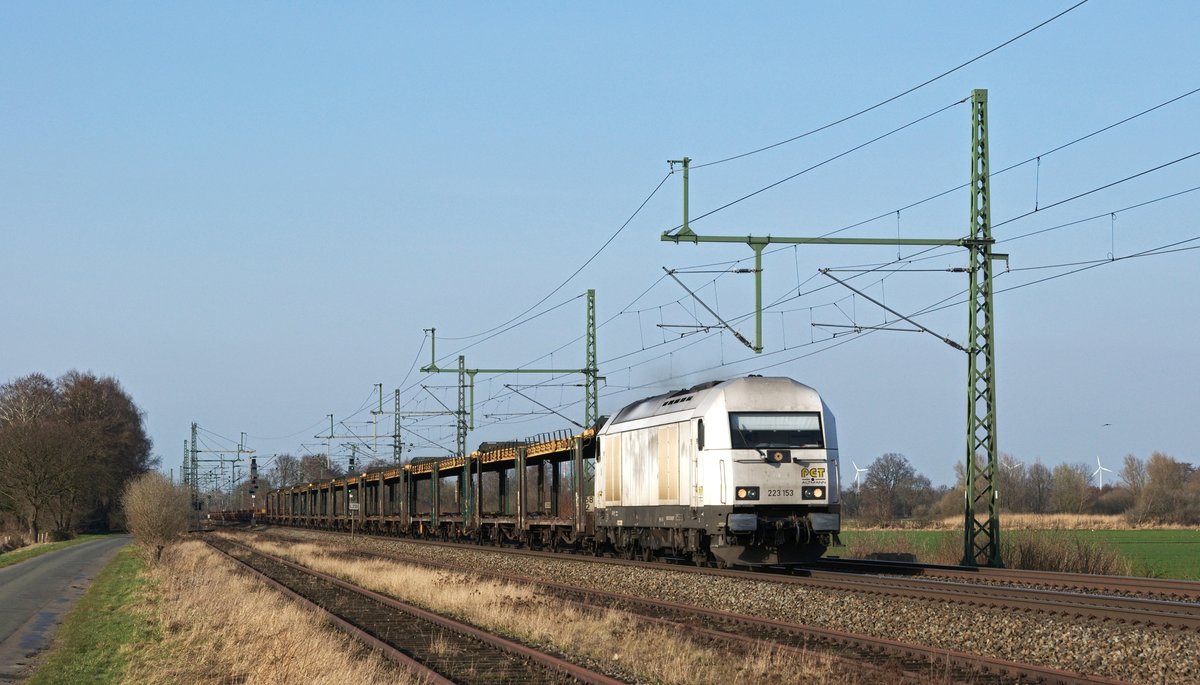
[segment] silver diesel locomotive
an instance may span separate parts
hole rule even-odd
[[[600,429],[594,500],[596,542],[626,556],[690,558],[698,562],[714,560],[721,565],[791,564],[816,559],[836,540],[840,528],[837,442],[834,417],[816,390],[788,378],[750,376],[726,381],[716,381],[638,401],[620,410]]]

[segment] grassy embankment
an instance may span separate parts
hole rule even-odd
[[[222,682],[245,683],[310,682],[411,682],[407,675],[375,655],[365,653],[352,639],[328,627],[309,610],[301,608],[270,588],[243,575],[233,562],[221,558],[201,543],[193,541],[168,548],[161,564],[150,566],[135,546],[124,548],[94,582],[58,630],[54,643],[30,681],[31,685],[67,683],[145,683]]]
[[[1008,565],[1033,547],[1057,550],[1063,563],[1087,563],[1099,557],[1114,556],[1110,572],[1155,577],[1200,580],[1200,528],[1175,527],[1130,529],[1120,516],[1037,516],[1016,514],[1002,517],[1002,552]],[[934,523],[923,529],[876,529],[856,528],[850,521],[841,537],[847,548],[830,551],[837,556],[861,557],[872,552],[910,552],[916,554],[919,560],[931,563],[958,563],[962,554],[961,519],[946,519]]]
[[[775,682],[846,683],[889,683],[889,677],[862,673],[817,651],[796,655],[767,648],[740,648],[732,659],[728,647],[713,645],[672,627],[647,623],[624,613],[605,609],[587,610],[570,605],[531,586],[483,578],[468,572],[448,572],[382,559],[350,559],[337,552],[349,543],[324,540],[318,542],[282,541],[255,535],[239,535],[237,539],[253,546],[386,594],[523,642],[604,665],[618,677],[632,681],[682,685]]]
[[[66,683],[123,683],[123,674],[135,645],[153,643],[157,637],[151,626],[135,612],[134,605],[147,582],[140,574],[144,564],[133,547],[127,546],[118,553],[113,560],[96,578],[85,595],[71,611],[57,632],[54,645],[30,681],[31,685]]]
[[[71,540],[49,543],[45,543],[30,545],[0,554],[0,569],[46,553],[106,536],[93,534],[91,535],[82,535]]]
[[[126,547],[100,575],[65,622],[31,683],[151,683],[210,682],[263,683],[294,682],[412,682],[412,678],[325,624],[272,589],[242,573],[235,563],[223,558],[196,540],[167,548],[160,564],[148,566],[137,547]],[[449,574],[388,562],[344,562],[315,545],[290,545],[274,549],[361,582],[525,639],[612,664],[619,672],[631,668],[644,679],[665,683],[759,682],[766,674],[788,673],[805,682],[872,682],[816,653],[799,658],[769,650],[729,660],[727,653],[662,628],[651,628],[616,612],[578,612],[523,587],[493,585],[465,574]]]

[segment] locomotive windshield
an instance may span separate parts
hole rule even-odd
[[[820,414],[816,412],[792,413],[776,413],[757,412],[753,413],[730,413],[731,448],[738,449],[779,448],[824,448],[821,426]]]

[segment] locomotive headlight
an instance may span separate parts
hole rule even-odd
[[[753,486],[739,486],[735,488],[735,495],[737,500],[758,500],[760,496],[760,492],[759,487]]]
[[[816,488],[812,491],[815,498],[819,499],[823,497],[824,493],[822,488]]]
[[[770,463],[775,464],[790,463],[792,459],[790,450],[773,449],[764,455],[766,459]]]

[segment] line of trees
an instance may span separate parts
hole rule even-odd
[[[73,370],[54,380],[37,372],[0,385],[0,520],[14,521],[36,541],[44,530],[66,534],[82,531],[108,531],[120,509],[120,497],[128,480],[153,468],[157,462],[151,455],[151,442],[145,431],[142,412],[116,379]]]
[[[1147,460],[1131,455],[1126,456],[1116,478],[1101,487],[1092,481],[1097,471],[1083,463],[1064,463],[1051,468],[1039,462],[1025,464],[1008,454],[1002,454],[994,485],[999,492],[1002,511],[1015,513],[1124,515],[1130,525],[1200,524],[1200,468],[1155,451]],[[903,519],[925,520],[961,515],[964,501],[965,481],[962,462],[956,463],[956,485],[934,487],[928,478],[920,474],[902,454],[888,453],[871,462],[860,484],[843,490],[843,513],[867,523],[884,525]]]

